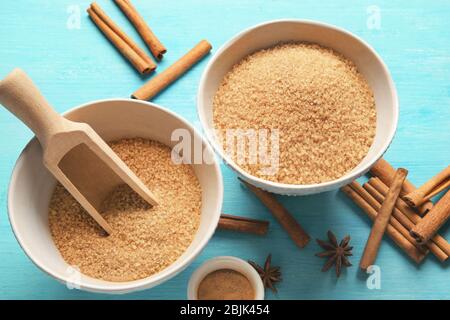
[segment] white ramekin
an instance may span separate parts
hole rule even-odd
[[[48,204],[56,182],[42,164],[42,150],[38,141],[34,137],[26,146],[16,163],[11,178],[8,193],[8,207],[10,223],[17,240],[30,259],[42,270],[70,287],[94,292],[113,293],[124,293],[151,288],[173,277],[189,265],[205,246],[215,231],[220,215],[223,196],[222,178],[219,166],[209,145],[203,140],[204,155],[213,160],[211,164],[204,163],[192,165],[202,187],[202,202],[200,226],[193,241],[186,251],[170,266],[158,273],[140,280],[125,282],[111,282],[92,278],[78,272],[76,266],[69,266],[62,258],[52,239],[48,224]],[[171,147],[176,143],[170,139],[174,129],[185,129],[194,137],[202,139],[193,126],[176,114],[152,103],[128,99],[111,99],[91,102],[68,111],[65,116],[71,120],[85,122],[91,125],[104,140],[108,141],[124,138],[140,137],[156,140]]]
[[[239,258],[228,256],[219,256],[205,262],[195,270],[190,279],[188,285],[187,294],[188,300],[198,300],[197,297],[198,287],[201,281],[210,273],[221,269],[230,269],[241,273],[249,280],[255,291],[255,300],[264,300],[264,285],[257,271],[247,262]]]
[[[394,136],[397,126],[399,109],[396,89],[387,67],[375,50],[360,38],[340,28],[319,22],[303,20],[276,20],[263,23],[249,28],[236,35],[219,49],[210,60],[203,73],[198,90],[197,104],[199,118],[208,140],[228,165],[243,179],[253,185],[274,193],[290,195],[303,195],[317,193],[336,189],[349,183],[367,172],[374,163],[382,156],[389,146]],[[371,86],[375,97],[377,113],[377,124],[375,140],[368,153],[358,166],[340,178],[332,181],[317,184],[303,185],[283,184],[262,179],[249,174],[240,168],[222,149],[214,137],[213,130],[213,98],[222,80],[232,66],[248,55],[256,51],[273,46],[279,43],[292,41],[303,42],[313,42],[334,49],[353,61]]]

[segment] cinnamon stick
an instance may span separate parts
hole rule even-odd
[[[296,220],[276,199],[273,194],[258,188],[248,183],[240,178],[238,178],[248,189],[254,193],[265,206],[269,209],[272,214],[278,221],[286,231],[298,247],[303,248],[309,243],[310,237],[302,227]]]
[[[149,27],[136,9],[129,0],[115,0],[116,3],[129,20],[134,26],[154,56],[158,60],[162,60],[163,56],[167,51],[164,46]]]
[[[154,77],[143,86],[134,92],[131,96],[133,99],[147,100],[155,96],[170,84],[177,79],[208,53],[209,53],[212,48],[211,44],[205,40],[201,40],[194,48],[165,70]]]
[[[381,205],[376,199],[366,188],[364,188],[358,183],[355,181],[350,184],[350,187],[358,193],[363,199],[365,201],[376,211],[377,215],[381,207]],[[415,241],[409,233],[409,230],[405,228],[401,222],[397,217],[391,216],[389,223],[407,240],[411,243],[415,245]],[[426,252],[426,248],[416,245],[417,248],[421,251]]]
[[[409,256],[412,260],[418,264],[425,258],[426,254],[420,250],[412,243],[405,238],[393,225],[389,223],[386,230],[387,235]],[[377,215],[377,211],[364,200],[358,192],[353,189],[350,185],[348,185],[341,188],[341,189],[355,204],[359,206],[368,217],[373,221]]]
[[[406,204],[403,200],[399,198],[396,204],[396,208],[402,212],[410,220],[414,223],[414,225],[418,224],[422,219],[419,215]],[[433,242],[448,256],[450,256],[450,245],[445,238],[437,234],[430,240]],[[384,196],[387,194],[388,188],[382,181],[377,178],[371,178],[368,183],[375,188],[380,194]],[[412,228],[408,229],[411,230]]]
[[[411,235],[415,238],[418,243],[422,244],[427,242],[439,229],[448,219],[450,216],[450,189],[435,205],[430,211],[411,231]]]
[[[382,202],[379,202],[376,198],[370,191],[370,186],[366,185],[362,187],[359,183],[353,182],[350,185],[372,208],[376,210],[377,216],[382,206]],[[389,223],[393,225],[407,240],[414,244],[415,244],[415,241],[409,233],[409,231],[406,227],[404,223],[404,216],[394,216],[394,212],[390,218]],[[426,248],[421,247],[417,246],[419,250],[426,251]]]
[[[447,180],[443,182],[440,184],[424,197],[424,201],[428,201],[429,200],[435,196],[440,193],[447,188],[450,187],[450,179],[447,179]]]
[[[87,10],[89,16],[94,23],[127,60],[136,68],[139,73],[143,74],[147,74],[155,70],[156,66],[153,61],[149,60],[151,58],[144,58],[142,50],[138,48],[136,44],[122,31],[112,21],[101,9],[97,4],[93,3]]]
[[[408,172],[404,169],[400,167],[397,171],[393,179],[391,186],[387,195],[379,210],[368,239],[360,262],[360,269],[366,270],[369,266],[373,265],[376,259],[381,241],[389,222],[398,197],[399,197],[402,186]]]
[[[370,169],[370,173],[374,176],[380,178],[381,181],[389,187],[391,185],[395,172],[395,168],[390,165],[385,159],[382,158],[376,162],[374,166]],[[401,193],[401,197],[415,190],[415,186],[409,181],[405,180]],[[429,200],[422,205],[417,208],[418,212],[423,216],[432,208],[433,204]]]
[[[120,29],[120,27],[109,17],[106,14],[97,3],[93,2],[90,7],[107,26],[114,32],[134,50],[143,60],[149,64],[151,71],[155,70],[157,66],[150,56],[147,55],[128,35]]]
[[[439,192],[445,189],[448,185],[448,181],[450,181],[450,166],[449,166],[443,170],[436,175],[424,184],[415,190],[409,193],[403,197],[406,202],[411,206],[416,207],[420,205],[428,199],[437,194],[437,192],[433,191],[437,188]]]
[[[234,231],[246,233],[251,233],[259,235],[264,235],[267,233],[269,225],[269,221],[253,219],[242,217],[225,214],[222,214],[219,221],[218,228],[221,229]]]
[[[405,214],[396,207],[395,206],[392,216],[400,222],[406,229],[406,230],[410,231],[415,225]],[[431,241],[426,244],[426,246],[442,263],[448,259],[448,255],[440,248],[438,244]],[[378,203],[379,208],[385,199],[385,196],[378,191],[371,184],[367,183],[362,186],[370,195],[376,199]],[[408,240],[414,243],[415,240],[409,235]],[[425,248],[418,248],[423,250]]]

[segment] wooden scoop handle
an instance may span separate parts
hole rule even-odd
[[[35,134],[44,148],[50,136],[65,129],[65,123],[69,122],[54,110],[42,95],[36,86],[23,70],[16,68],[2,80],[0,82],[0,103],[28,126]]]

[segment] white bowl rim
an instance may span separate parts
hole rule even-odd
[[[365,173],[382,157],[394,138],[398,123],[399,111],[399,102],[396,88],[389,70],[381,57],[366,41],[354,34],[342,28],[329,24],[313,20],[303,19],[276,19],[260,23],[245,29],[233,37],[220,47],[209,61],[202,74],[197,94],[197,112],[207,139],[214,149],[231,168],[242,176],[248,181],[251,181],[274,188],[287,190],[287,193],[302,190],[320,189],[327,190],[334,185],[345,184],[352,181]],[[351,174],[347,174],[337,179],[321,183],[300,185],[298,184],[286,184],[263,179],[252,175],[242,169],[227,155],[220,148],[208,128],[206,120],[201,109],[204,109],[203,101],[203,92],[205,91],[206,77],[212,66],[220,55],[242,37],[256,29],[269,25],[280,23],[293,23],[308,24],[327,28],[344,34],[358,41],[370,51],[379,62],[387,76],[388,84],[392,91],[393,95],[393,119],[389,135],[378,152],[363,166]]]
[[[177,275],[193,262],[193,261],[205,247],[214,234],[216,228],[209,228],[208,231],[190,255],[186,257],[184,263],[180,265],[168,274],[162,274],[167,268],[149,277],[133,281],[119,282],[105,281],[105,284],[96,284],[96,285],[81,283],[80,289],[100,293],[127,293],[145,289],[151,283],[157,285]],[[25,150],[28,146],[36,137],[34,136],[25,146],[22,150],[13,168],[9,183],[8,189],[7,202],[8,216],[13,233],[17,241],[30,260],[40,269],[54,278],[63,283],[67,283],[67,279],[65,279],[56,275],[42,264],[39,258],[22,243],[20,232],[17,227],[13,214],[11,214],[13,206],[12,201],[12,191],[15,187],[18,173],[22,165]],[[72,108],[62,113],[64,116],[76,110],[85,108],[98,103],[119,102],[131,102],[146,105],[167,113],[177,119],[201,137],[208,151],[215,155],[209,144],[197,129],[181,116],[170,110],[151,102],[134,99],[118,98],[109,98],[91,101]],[[217,211],[220,211],[216,218],[216,226],[220,218],[220,214],[223,201],[223,179],[219,164],[215,156],[214,157],[214,170],[217,174],[219,183],[217,187],[219,195]],[[139,282],[138,286],[135,282]]]

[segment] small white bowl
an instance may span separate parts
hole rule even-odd
[[[247,277],[255,291],[255,300],[264,300],[264,285],[257,271],[247,262],[238,258],[230,256],[219,256],[203,263],[200,267],[195,270],[190,279],[188,285],[187,294],[188,300],[198,300],[197,297],[198,288],[200,283],[208,274],[221,269],[230,269],[238,272]]]
[[[140,280],[125,282],[113,282],[96,279],[80,273],[65,262],[56,247],[51,236],[48,223],[48,206],[56,181],[42,164],[42,150],[38,141],[34,137],[24,149],[16,163],[11,178],[8,193],[8,207],[10,223],[17,240],[30,259],[41,269],[60,281],[79,289],[96,292],[111,293],[124,293],[151,288],[173,277],[189,265],[205,246],[214,233],[220,217],[223,195],[222,177],[219,166],[209,145],[202,139],[204,155],[215,160],[210,164],[194,164],[193,167],[202,187],[202,202],[200,226],[193,241],[186,251],[170,266],[158,273]],[[194,136],[201,139],[194,127],[173,112],[151,103],[128,99],[112,99],[91,102],[68,111],[65,116],[71,120],[85,122],[91,125],[104,140],[108,141],[124,138],[140,137],[155,140],[172,147],[176,142],[171,141],[171,135],[174,129],[184,128]]]
[[[263,23],[247,29],[238,34],[221,47],[210,60],[202,75],[198,91],[197,103],[199,117],[208,140],[229,166],[243,179],[253,185],[274,193],[290,195],[301,195],[312,194],[336,189],[347,184],[366,173],[375,162],[382,156],[389,146],[394,136],[397,126],[399,109],[397,93],[389,72],[381,57],[366,42],[349,32],[337,27],[314,21],[296,20],[277,20]],[[332,181],[317,184],[303,185],[286,184],[269,181],[251,175],[240,168],[222,149],[214,137],[213,130],[213,98],[223,78],[234,65],[248,55],[262,49],[271,47],[281,42],[291,42],[310,42],[334,49],[353,61],[366,79],[374,92],[377,114],[377,123],[376,134],[373,144],[365,158],[352,170],[340,178]]]

